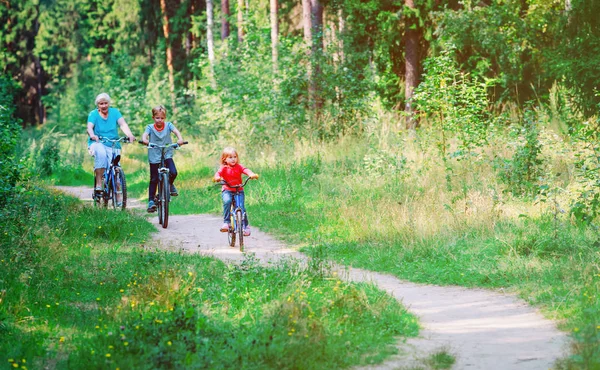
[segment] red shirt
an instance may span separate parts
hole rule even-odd
[[[242,174],[249,176],[255,175],[252,171],[244,167],[240,164],[237,164],[232,167],[226,165],[222,165],[220,169],[215,174],[222,178],[231,185],[238,185],[242,184]],[[222,190],[234,191],[237,190],[226,185],[222,185]],[[236,188],[241,191],[244,188]]]

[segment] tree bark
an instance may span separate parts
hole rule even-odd
[[[278,11],[278,0],[270,0],[270,13],[271,35],[271,41],[272,57],[273,71],[274,79],[276,79],[278,74],[278,36],[279,32]]]
[[[167,11],[166,0],[160,0],[161,11],[162,15],[163,23],[163,32],[165,40],[166,48],[166,60],[168,71],[169,79],[169,83],[171,98],[171,102],[173,113],[176,113],[175,85],[174,76],[173,51],[170,39],[171,28],[169,22],[169,16]]]
[[[321,68],[320,64],[322,59],[324,45],[323,28],[323,7],[319,0],[311,0],[312,30],[312,52],[313,74],[312,78],[314,111],[317,118],[320,116],[320,112],[323,105],[323,99],[320,90],[319,83],[321,79]]]
[[[405,124],[407,129],[413,130],[417,128],[418,123],[414,116],[414,113],[412,107],[412,98],[414,90],[418,84],[419,72],[419,54],[420,32],[418,25],[412,14],[405,18],[405,109],[406,119]],[[415,9],[414,0],[405,0],[405,5],[411,9]]]
[[[314,87],[313,82],[312,59],[313,42],[312,29],[312,19],[311,0],[302,0],[303,12],[303,24],[304,36],[307,58],[308,58],[307,67],[308,95],[308,103],[309,107],[312,107],[314,103]]]
[[[230,11],[229,0],[221,0],[221,40],[224,40],[229,37],[230,33],[230,22],[229,24]]]
[[[244,34],[243,23],[244,19],[243,14],[244,4],[244,0],[238,0],[237,3],[237,38],[239,43],[242,43],[244,38]]]
[[[37,110],[38,122],[43,125],[46,121],[45,109],[42,100],[43,89],[42,72],[42,68],[39,57],[38,55],[34,55],[34,61],[36,76],[36,94]],[[37,13],[35,21],[35,35],[37,35],[39,31],[39,4],[37,7]]]
[[[207,44],[208,54],[210,73],[209,77],[213,88],[216,88],[216,81],[214,73],[215,56],[214,49],[214,37],[213,35],[214,17],[213,0],[206,0],[207,12]]]

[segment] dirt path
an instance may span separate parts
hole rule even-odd
[[[568,354],[569,346],[569,337],[557,329],[553,322],[546,319],[538,312],[514,296],[486,290],[413,284],[388,275],[353,268],[335,267],[340,276],[345,280],[371,282],[400,301],[419,317],[422,328],[419,337],[398,343],[400,354],[381,365],[367,369],[420,369],[427,368],[423,361],[431,354],[444,350],[455,357],[456,361],[452,369],[473,369],[526,370],[551,369],[556,360]],[[151,219],[159,229],[154,238],[162,247],[207,255],[234,262],[242,260],[243,256],[238,249],[227,246],[227,237],[218,231],[222,222],[220,217],[208,215],[170,216],[168,229],[161,228],[155,216]],[[253,226],[253,235],[244,239],[248,252],[253,253],[265,264],[272,263],[283,257],[305,260],[305,256]],[[62,190],[91,201],[91,188],[58,187]],[[138,202],[130,202],[131,206],[143,208]]]

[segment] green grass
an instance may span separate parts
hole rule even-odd
[[[1,211],[3,220],[0,256],[0,364],[17,368],[127,368],[146,369],[169,368],[341,368],[379,362],[397,350],[393,345],[399,336],[415,336],[418,330],[416,321],[397,301],[370,285],[345,283],[316,269],[302,269],[294,261],[285,261],[270,268],[260,267],[254,259],[248,258],[239,266],[228,265],[210,258],[153,249],[151,239],[154,227],[143,218],[130,213],[91,208],[70,197],[29,184]]]

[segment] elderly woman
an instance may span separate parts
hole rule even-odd
[[[89,153],[95,158],[94,164],[95,180],[95,192],[102,192],[102,181],[105,170],[109,167],[109,160],[112,158],[113,150],[110,143],[101,143],[99,137],[105,137],[111,139],[119,139],[117,124],[124,134],[129,138],[129,142],[133,143],[135,139],[128,125],[118,109],[110,107],[111,100],[108,94],[102,93],[96,97],[95,102],[97,109],[90,112],[88,116],[87,131],[89,135],[88,146]],[[118,142],[115,148],[117,156],[120,151],[120,146]]]

